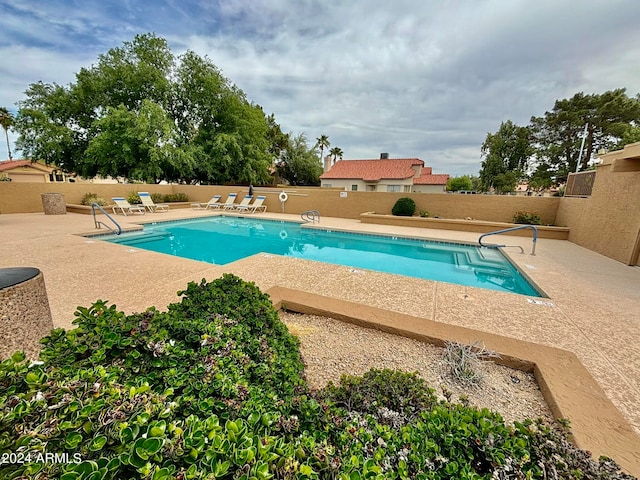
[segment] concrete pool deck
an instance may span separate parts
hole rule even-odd
[[[212,265],[86,238],[82,234],[96,234],[91,216],[78,214],[49,215],[37,214],[0,215],[0,267],[33,266],[43,272],[55,326],[70,328],[76,306],[88,306],[98,299],[107,300],[126,312],[141,311],[153,305],[161,309],[178,299],[176,292],[183,289],[189,281],[211,280],[228,271],[255,283],[264,291],[279,287],[382,309],[435,322],[506,337],[573,352],[638,435],[640,428],[640,268],[628,266],[566,241],[539,239],[535,256],[530,255],[531,237],[505,237],[508,244],[523,246],[525,255],[509,248],[505,253],[550,297],[541,299],[302,260],[259,254],[225,266]],[[476,243],[479,234],[419,228],[363,224],[357,220],[323,217],[320,226],[326,228],[472,242]],[[207,216],[209,212],[178,209],[166,213],[116,217],[125,227],[144,222]],[[253,217],[298,221],[300,216],[266,212]],[[629,461],[640,465],[640,454],[632,451]]]

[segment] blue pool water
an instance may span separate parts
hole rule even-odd
[[[499,250],[471,245],[328,231],[319,229],[302,228],[296,223],[221,216],[202,219],[146,225],[143,232],[104,238],[111,242],[215,264],[223,265],[262,252],[385,272],[438,281],[540,297],[541,295],[507,259]]]

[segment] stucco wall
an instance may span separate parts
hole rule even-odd
[[[590,198],[562,198],[558,209],[557,222],[570,227],[569,241],[627,264],[632,264],[638,261],[634,256],[634,247],[640,234],[640,172],[612,172],[612,164],[599,166],[592,193]]]
[[[556,224],[556,214],[559,198],[476,195],[469,195],[390,192],[357,192],[320,188],[304,188],[292,187],[283,189],[288,192],[289,198],[285,205],[285,213],[297,214],[310,209],[319,210],[323,216],[358,218],[364,211],[388,214],[399,197],[408,196],[414,199],[418,210],[428,210],[431,216],[446,218],[470,218],[489,221],[510,222],[515,212],[522,210],[539,214],[543,224]],[[124,184],[102,184],[98,185],[74,184],[14,184],[10,182],[0,182],[0,213],[19,213],[42,212],[41,193],[63,193],[66,204],[79,204],[86,193],[91,192],[107,200],[115,196],[125,196],[133,191],[142,191],[166,193],[187,193],[191,202],[206,202],[215,194],[221,194],[225,198],[228,193],[235,192],[241,197],[247,194],[249,187]],[[265,194],[267,210],[280,212],[282,207],[277,195],[282,189],[257,187],[254,194]]]

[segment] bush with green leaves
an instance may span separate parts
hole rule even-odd
[[[104,206],[110,204],[106,200],[98,196],[98,194],[94,193],[86,193],[83,197],[81,201],[81,204],[86,206],[90,206],[92,203],[96,203],[101,206]]]
[[[408,197],[402,197],[397,200],[392,209],[392,214],[398,216],[413,216],[416,210],[416,206],[415,202],[412,198]]]
[[[536,213],[532,213],[523,211],[519,211],[515,213],[513,219],[513,223],[517,224],[521,224],[540,225],[541,223],[540,215]]]
[[[189,198],[187,194],[183,193],[170,193],[172,194],[168,194],[164,195],[164,199],[163,201],[168,203],[175,202],[188,202]]]
[[[378,369],[359,377],[343,377],[341,384],[313,393],[307,389],[298,341],[280,320],[269,299],[256,286],[229,274],[211,282],[189,283],[180,300],[163,313],[152,307],[143,313],[128,315],[99,300],[89,308],[78,307],[74,330],[57,329],[44,339],[39,362],[29,362],[21,352],[0,363],[0,457],[23,460],[0,464],[0,478],[81,480],[118,479],[184,480],[189,479],[283,479],[436,478],[626,478],[608,458],[597,463],[567,442],[565,434],[531,420],[508,427],[497,413],[436,401],[432,392],[417,375]]]
[[[132,191],[127,194],[126,199],[129,203],[133,205],[137,204],[141,204],[142,202],[139,196],[137,191]]]

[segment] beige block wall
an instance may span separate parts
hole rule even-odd
[[[557,222],[564,224],[570,228],[569,241],[627,264],[636,264],[638,260],[634,249],[640,236],[640,171],[630,172],[612,172],[612,164],[599,166],[591,197],[587,198],[562,198],[558,209]]]

